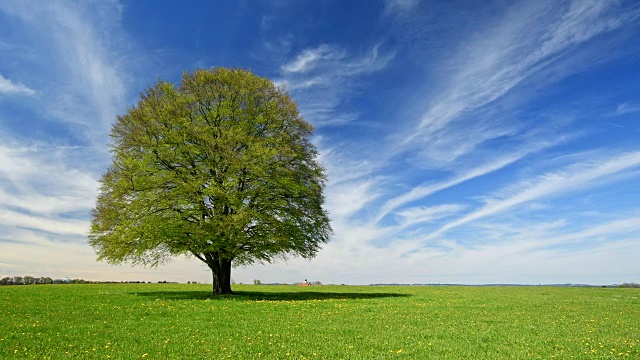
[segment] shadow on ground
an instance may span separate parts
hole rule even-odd
[[[262,300],[271,301],[294,301],[317,300],[352,299],[371,299],[397,297],[407,297],[411,294],[391,293],[378,293],[334,292],[301,291],[291,292],[271,292],[249,291],[235,291],[233,295],[226,295],[214,296],[211,292],[205,291],[153,291],[143,292],[132,292],[131,295],[141,296],[158,299],[171,300],[227,300],[258,301]]]

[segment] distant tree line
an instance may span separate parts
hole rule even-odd
[[[7,276],[0,279],[0,286],[7,285],[29,285],[52,284],[100,284],[133,283],[147,283],[144,281],[92,281],[81,279],[59,278],[53,279],[50,277],[17,276],[12,277]],[[156,283],[174,283],[176,282],[159,281]]]
[[[313,281],[313,282],[305,280],[305,282],[303,283],[296,283],[292,284],[284,283],[263,283],[258,279],[254,279],[253,282],[254,285],[301,285],[299,284],[310,285],[320,286],[323,284],[319,281]]]
[[[130,283],[144,284],[145,283],[152,283],[151,281],[147,282],[143,281],[93,281],[81,279],[59,278],[54,279],[50,277],[17,276],[11,277],[7,276],[0,279],[0,286],[7,285],[30,285],[53,284],[107,284]],[[261,282],[261,280],[256,279],[252,282],[256,285],[291,285],[284,283],[271,283],[265,284]],[[640,284],[630,283],[632,284],[625,283],[622,287],[640,287]],[[319,286],[323,284],[319,281],[308,282],[305,280],[306,284]],[[168,283],[177,284],[178,282],[165,281],[157,281],[157,283]],[[187,284],[201,284],[199,281],[188,281]],[[235,284],[235,280],[231,282]]]
[[[17,276],[12,277],[5,277],[0,280],[0,285],[21,285],[44,284],[59,284],[68,283],[72,280],[68,279],[53,279],[49,277]]]
[[[626,288],[640,288],[640,283],[624,283],[619,287]]]

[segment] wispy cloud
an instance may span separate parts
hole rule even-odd
[[[430,222],[448,217],[461,211],[466,208],[466,205],[456,204],[443,204],[441,205],[426,207],[422,206],[410,208],[407,208],[397,213],[402,219],[400,223],[402,228],[426,222]]]
[[[613,3],[594,1],[573,1],[565,12],[559,16],[551,14],[556,8],[535,3],[525,7],[515,7],[496,27],[487,29],[484,37],[476,39],[473,44],[462,48],[460,58],[454,61],[453,76],[446,92],[435,102],[421,119],[420,124],[424,134],[433,133],[464,113],[489,103],[504,95],[533,73],[548,65],[567,49],[585,42],[597,35],[621,26],[627,16],[608,12]]]
[[[345,53],[343,50],[339,50],[326,44],[322,44],[316,48],[303,50],[294,60],[282,66],[282,70],[286,73],[303,73],[312,70],[319,60],[338,60],[345,57]]]
[[[49,215],[80,211],[86,214],[92,206],[98,185],[94,173],[67,165],[73,161],[72,151],[83,152],[85,148],[79,149],[57,148],[49,146],[44,148],[8,148],[0,145],[0,182],[3,186],[0,190],[0,207],[7,206],[18,209],[27,213],[37,213]]]
[[[327,207],[332,219],[343,218],[348,218],[363,209],[363,207],[377,198],[380,193],[375,189],[380,188],[381,179],[371,178],[363,180],[355,181],[334,185],[330,185],[327,190]]]
[[[15,83],[10,80],[5,78],[0,74],[0,93],[14,94],[33,95],[37,92],[34,90],[28,87],[21,83]]]
[[[615,114],[618,115],[622,115],[636,112],[640,112],[640,105],[636,105],[628,103],[621,103],[616,109]]]
[[[51,1],[44,4],[30,2],[11,1],[0,4],[0,11],[21,19],[24,32],[30,34],[33,43],[31,48],[35,55],[32,61],[38,61],[36,65],[32,64],[33,71],[31,78],[43,85],[42,92],[46,94],[36,108],[41,109],[58,121],[76,126],[91,140],[105,144],[109,126],[116,114],[124,109],[126,105],[125,69],[123,60],[125,56],[122,50],[127,48],[128,40],[118,28],[122,9],[117,2],[87,3],[73,3],[58,1]],[[47,56],[48,62],[39,61],[41,56]],[[25,86],[24,91],[29,92]]]
[[[385,5],[384,14],[403,14],[412,10],[418,5],[419,1],[417,0],[385,0]]]
[[[293,95],[299,103],[302,115],[317,126],[342,125],[353,122],[359,118],[359,113],[351,111],[341,111],[343,106],[349,103],[354,91],[354,81],[362,76],[379,71],[385,67],[394,56],[394,52],[387,52],[381,53],[380,44],[375,45],[366,53],[360,56],[352,56],[344,49],[334,45],[322,44],[316,47],[305,49],[288,62],[281,66],[281,79],[276,79],[276,83],[284,85]]]
[[[409,148],[418,144],[425,149],[423,153],[430,159],[436,159],[448,150],[430,144],[451,138],[452,129],[468,129],[478,116],[478,111],[485,111],[490,104],[503,98],[533,75],[552,66],[571,49],[582,45],[595,37],[631,23],[637,19],[638,12],[620,12],[615,2],[585,1],[574,1],[560,6],[556,3],[536,2],[524,3],[512,7],[501,20],[493,25],[478,30],[477,34],[460,47],[457,54],[434,70],[442,74],[439,94],[428,100],[429,104],[424,112],[416,116],[416,128],[411,128],[403,143]],[[448,161],[454,161],[461,156],[474,150],[485,141],[503,136],[505,132],[495,131],[503,126],[495,119],[489,122],[493,125],[477,131],[464,142],[450,142],[448,147],[451,151]],[[572,69],[565,68],[552,73],[557,81],[572,73]],[[533,95],[521,92],[518,96],[525,97]]]
[[[394,210],[404,205],[424,198],[438,192],[471,180],[491,173],[504,168],[517,162],[525,157],[557,145],[565,141],[566,138],[559,137],[550,141],[538,140],[522,147],[517,151],[507,155],[503,155],[489,162],[484,163],[480,165],[469,167],[451,178],[440,182],[421,184],[402,194],[388,199],[380,208],[373,222],[378,222]]]
[[[66,233],[80,235],[85,235],[88,229],[88,211],[92,207],[98,186],[94,173],[88,172],[69,166],[71,149],[61,148],[11,148],[0,146],[0,199],[1,225],[9,228],[16,227],[44,230],[53,233]]]
[[[479,219],[503,212],[519,205],[529,202],[563,193],[580,190],[606,180],[616,174],[640,166],[640,152],[631,152],[596,161],[574,165],[562,171],[551,172],[540,176],[534,180],[525,182],[505,188],[492,197],[485,200],[485,205],[478,209],[462,217],[449,222],[427,237],[435,238],[448,231]]]
[[[363,178],[370,177],[379,169],[380,165],[366,159],[354,159],[340,149],[346,147],[342,144],[333,144],[330,146],[324,143],[322,135],[314,138],[319,151],[318,161],[326,168],[330,178],[329,186],[333,186],[352,181],[359,180]]]
[[[626,214],[614,214],[613,220],[610,216],[594,221],[580,224],[576,227],[567,222],[562,220],[549,223],[521,222],[514,224],[501,220],[479,224],[473,228],[477,238],[481,238],[485,241],[475,241],[467,246],[458,246],[458,251],[479,254],[493,258],[492,262],[504,264],[510,263],[510,259],[520,259],[532,255],[537,258],[542,267],[556,261],[567,261],[567,252],[571,252],[572,257],[584,262],[589,253],[602,253],[606,252],[631,251],[631,254],[636,253],[632,248],[640,233],[640,218],[636,215],[630,216]],[[596,261],[599,265],[593,265],[595,271],[604,271],[599,267],[605,265]],[[561,263],[557,263],[557,270],[562,268]],[[565,272],[572,267],[565,267]],[[535,266],[534,262],[528,266]]]
[[[625,237],[620,236],[626,234],[632,235],[632,240],[635,236],[640,235],[640,217],[634,217],[626,217],[607,222],[596,224],[580,231],[575,231],[564,234],[559,234],[540,239],[535,245],[540,249],[545,249],[551,246],[563,246],[574,245],[579,242],[582,245],[588,245],[587,248],[599,247],[604,242],[610,243],[616,238],[623,240]]]
[[[71,247],[93,262],[90,246],[85,243],[89,224],[89,210],[93,207],[98,187],[97,178],[108,164],[107,144],[109,127],[117,114],[127,108],[127,78],[124,59],[130,54],[129,43],[120,26],[122,8],[116,1],[92,3],[6,1],[0,3],[0,14],[13,19],[6,26],[12,26],[19,37],[3,36],[2,41],[17,52],[3,52],[3,74],[0,78],[0,96],[9,92],[31,96],[28,102],[15,100],[21,111],[9,113],[3,108],[0,118],[9,125],[0,127],[0,225],[3,241],[13,241],[12,250],[3,253],[3,258],[25,252],[25,245],[35,257],[46,257],[47,252],[63,253],[64,246],[55,243],[66,241],[75,243]],[[52,265],[50,261],[43,261],[52,269],[68,268],[69,264]],[[37,126],[31,131],[25,131],[23,124]]]
[[[57,218],[36,217],[19,213],[14,211],[5,210],[0,208],[0,225],[14,227],[41,230],[58,234],[70,234],[83,236],[88,234],[89,227],[88,225],[88,221],[74,220],[65,220]]]

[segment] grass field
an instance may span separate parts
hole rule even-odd
[[[385,359],[390,358],[425,359],[587,359],[625,358],[640,359],[640,289],[525,287],[378,287],[326,286],[310,287],[234,285],[237,295],[217,298],[210,296],[208,285],[146,284],[115,284],[111,285],[41,285],[0,287],[0,358],[161,359]]]

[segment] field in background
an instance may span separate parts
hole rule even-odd
[[[388,358],[435,359],[536,359],[640,358],[640,289],[527,287],[384,287],[320,286],[312,287],[233,285],[237,295],[217,298],[209,295],[209,285],[149,284],[110,284],[106,285],[41,285],[0,287],[0,358],[167,359],[256,359],[384,359]]]

